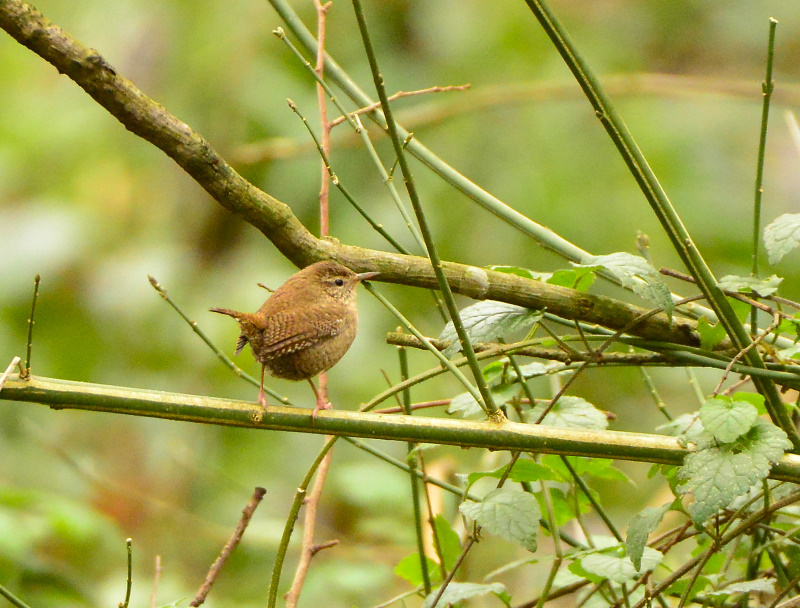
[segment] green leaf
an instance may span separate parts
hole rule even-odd
[[[553,487],[548,487],[556,525],[561,526],[565,525],[577,517],[576,506],[580,514],[590,513],[593,508],[592,504],[583,492],[577,493],[577,498],[571,492],[569,495],[559,488]],[[547,509],[541,492],[534,493],[540,508],[540,512],[544,513]]]
[[[591,458],[573,457],[571,456],[566,458],[579,476],[584,477],[590,476],[600,479],[633,483],[626,475],[616,468],[613,460],[600,458]],[[552,455],[544,455],[541,460],[542,464],[550,468],[560,476],[560,480],[564,482],[572,482],[572,477],[562,460],[560,456]]]
[[[493,594],[499,597],[505,595],[505,586],[500,583],[483,584],[471,583],[463,583],[451,582],[447,587],[441,597],[437,605],[438,607],[443,608],[471,598],[479,597]],[[430,608],[437,596],[439,588],[435,588],[426,598],[422,608]]]
[[[508,479],[516,483],[525,482],[535,482],[541,480],[555,480],[556,478],[552,470],[545,466],[530,460],[519,458],[508,475]],[[468,475],[468,488],[478,480],[485,477],[489,477],[500,479],[506,471],[507,466],[503,466],[493,471],[479,472],[473,472]]]
[[[443,559],[444,565],[448,571],[452,569],[462,550],[460,539],[458,535],[452,528],[446,518],[440,514],[435,517],[434,522],[434,526],[438,537]]]
[[[699,411],[699,417],[705,429],[719,441],[725,443],[730,443],[749,431],[758,418],[758,412],[755,406],[745,400],[734,401],[731,397],[719,396],[705,402]]]
[[[771,594],[775,592],[775,579],[771,578],[762,578],[730,584],[721,589],[709,592],[708,596],[724,596],[752,592],[761,592]]]
[[[761,415],[766,413],[765,400],[764,396],[758,393],[753,393],[742,391],[733,394],[731,398],[735,401],[745,401],[753,405]]]
[[[777,264],[787,253],[796,248],[800,243],[800,214],[783,214],[777,218],[764,229],[764,242],[768,255],[770,265]]]
[[[791,444],[782,430],[760,418],[747,433],[731,443],[718,445],[711,439],[696,452],[688,455],[679,471],[679,478],[687,482],[679,489],[683,493],[692,493],[695,500],[689,507],[689,512],[695,524],[702,524],[717,511],[728,506],[734,498],[748,491],[751,486],[766,477],[773,462],[777,461]]]
[[[469,392],[465,392],[454,397],[451,401],[446,411],[447,414],[459,414],[464,417],[475,416],[483,413],[482,409],[478,403]]]
[[[459,507],[460,512],[474,521],[491,533],[510,541],[519,543],[531,552],[535,552],[537,547],[536,537],[541,516],[539,506],[534,496],[515,488],[500,488],[487,494],[481,502],[465,501]]]
[[[692,601],[696,596],[699,593],[711,585],[711,580],[707,577],[703,576],[699,576],[692,586],[692,588],[687,597],[687,601]],[[664,593],[682,597],[691,580],[689,577],[678,580],[667,588]]]
[[[750,276],[745,277],[733,275],[727,275],[720,280],[717,285],[721,288],[733,292],[738,292],[753,293],[761,297],[767,297],[776,293],[783,279],[774,274],[766,279],[760,279]]]
[[[659,507],[646,507],[634,516],[629,525],[626,540],[626,551],[636,571],[640,571],[642,566],[642,557],[649,535],[655,530],[665,514],[669,509],[672,503],[667,503]]]
[[[543,280],[541,274],[550,274],[548,273],[539,273],[532,271],[529,269],[513,266],[493,265],[489,265],[487,268],[498,272],[517,275],[528,279]]]
[[[472,342],[494,342],[499,338],[522,328],[528,328],[543,317],[543,312],[498,301],[486,300],[470,306],[460,311],[460,316],[466,332]],[[459,341],[452,322],[448,322],[441,333],[438,339],[450,341],[450,345],[442,352],[449,357],[462,349]]]
[[[595,267],[577,267],[572,269],[564,269],[554,272],[545,282],[549,284],[571,288],[581,292],[586,292],[593,283],[595,279]]]
[[[718,322],[713,325],[704,317],[700,317],[696,327],[701,339],[701,349],[710,351],[725,338],[727,334],[722,324]]]
[[[603,256],[586,256],[578,267],[602,267],[619,280],[624,287],[630,288],[633,292],[662,308],[671,317],[674,306],[670,292],[659,272],[648,263],[644,258],[625,252],[619,252]]]
[[[424,581],[422,574],[420,558],[419,553],[415,552],[403,558],[397,565],[394,570],[395,574],[407,581],[414,586],[422,585]],[[426,556],[426,560],[428,568],[429,576],[436,577],[435,580],[440,579],[440,571],[437,563]]]
[[[549,365],[537,362],[533,362],[528,364],[520,366],[520,370],[522,373],[524,379],[528,379],[541,376],[546,375],[550,369],[552,364]],[[516,378],[516,373],[513,369],[509,371],[509,376],[512,378]]]
[[[605,430],[608,426],[607,416],[590,403],[578,397],[570,396],[562,396],[544,418],[541,424],[560,428],[580,428],[594,430]],[[526,416],[528,422],[535,422],[548,405],[543,402],[532,409]]]
[[[662,554],[658,551],[648,547],[644,547],[639,570],[635,568],[628,556],[624,555],[621,549],[603,551],[589,554],[578,560],[583,570],[602,579],[608,579],[617,583],[622,584],[632,580],[638,575],[651,570],[658,566],[663,558]]]

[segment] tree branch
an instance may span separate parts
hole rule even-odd
[[[58,380],[34,376],[24,381],[16,374],[9,377],[0,394],[0,400],[12,400],[45,404],[54,409],[79,409],[266,430],[277,430],[331,435],[473,447],[495,450],[513,450],[680,465],[690,450],[681,446],[677,438],[648,434],[613,431],[591,431],[507,422],[493,422],[377,414],[338,410],[320,410],[315,420],[308,409],[271,406],[265,413],[258,404],[217,398]],[[770,478],[800,483],[800,456],[787,454],[771,468]]]

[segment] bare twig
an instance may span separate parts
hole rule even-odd
[[[401,98],[433,93],[468,90],[471,86],[470,84],[458,85],[434,86],[412,91],[399,91],[389,97],[389,101],[393,101]],[[350,116],[361,115],[381,108],[381,102],[377,102],[349,113]],[[342,116],[329,122],[331,129],[347,120],[347,116]]]
[[[780,325],[781,321],[781,316],[776,310],[773,315],[773,322],[769,327],[765,328],[764,332],[759,334],[750,344],[735,355],[725,369],[712,395],[716,396],[719,392],[734,365],[745,356],[748,350],[757,346],[766,336]]]
[[[232,552],[238,545],[252,517],[255,510],[258,506],[266,493],[265,489],[261,487],[256,487],[253,495],[244,510],[238,524],[231,537],[226,544],[220,554],[212,565],[203,584],[195,597],[189,605],[193,607],[198,607],[204,602],[211,588],[228,558]]]

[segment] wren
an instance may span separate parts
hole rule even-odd
[[[262,364],[261,381],[258,401],[266,410],[267,402],[264,392],[265,370],[275,377],[298,381],[307,379],[315,393],[316,401],[313,416],[320,410],[330,407],[317,390],[312,378],[334,366],[349,349],[357,333],[357,286],[361,281],[378,276],[377,272],[356,273],[332,260],[315,263],[296,273],[277,289],[255,313],[245,313],[223,308],[211,308],[210,311],[234,317],[242,329],[234,352],[237,356],[248,343],[256,360]]]

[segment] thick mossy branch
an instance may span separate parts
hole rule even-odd
[[[689,452],[676,438],[656,435],[613,431],[593,431],[551,427],[510,422],[493,422],[377,414],[337,410],[320,411],[314,420],[310,409],[270,406],[265,414],[259,404],[215,398],[50,379],[34,376],[26,382],[15,375],[8,379],[0,394],[0,399],[48,404],[52,409],[80,409],[265,430],[275,430],[482,448],[617,459],[679,465]],[[772,469],[770,477],[800,483],[800,456],[786,454]]]
[[[376,251],[316,238],[300,223],[289,207],[245,180],[197,133],[150,98],[108,64],[98,52],[86,47],[46,19],[33,7],[19,0],[4,0],[0,5],[0,26],[19,42],[49,62],[73,80],[129,130],[158,147],[176,162],[220,204],[258,229],[289,259],[300,267],[330,256],[357,271],[379,270],[383,281],[433,289],[438,285],[429,261],[425,258]],[[566,319],[576,319],[614,329],[625,327],[645,313],[645,309],[600,296],[595,296],[511,275],[445,261],[444,270],[452,291],[478,299],[494,299],[534,308],[543,308]],[[699,345],[694,321],[677,318],[671,324],[666,315],[660,314],[643,320],[628,332],[648,339],[690,345]]]

